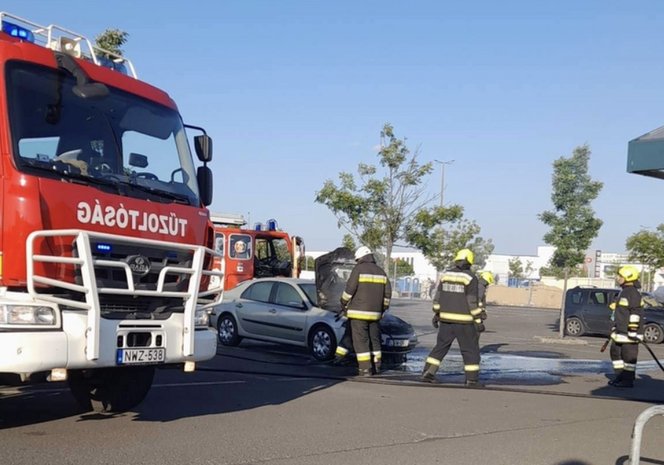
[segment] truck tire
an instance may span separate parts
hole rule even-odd
[[[71,393],[84,411],[92,411],[100,413],[115,413],[122,412],[132,409],[143,401],[150,389],[154,378],[155,366],[129,367],[107,368],[90,370],[79,370],[70,372],[68,382]]]

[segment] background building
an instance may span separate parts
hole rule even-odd
[[[493,254],[489,255],[484,269],[492,272],[496,278],[497,284],[504,285],[523,285],[529,283],[522,281],[516,283],[510,279],[510,273],[509,262],[518,258],[523,268],[523,278],[527,281],[540,281],[540,269],[547,266],[554,252],[555,248],[551,246],[538,246],[536,255],[523,255]],[[601,250],[592,250],[587,253],[584,265],[585,274],[584,278],[577,278],[567,285],[583,284],[604,287],[613,285],[614,278],[618,267],[629,264],[635,266],[643,273],[645,268],[642,264],[630,262],[627,254],[602,252]],[[397,281],[397,286],[402,294],[415,294],[420,292],[420,287],[424,287],[423,291],[428,291],[427,287],[437,280],[438,273],[434,266],[425,258],[421,252],[393,252],[392,259],[404,260],[413,267],[413,275]],[[654,281],[653,290],[664,285],[664,269],[658,269],[654,274]],[[561,280],[551,279],[545,279],[542,283],[562,288]],[[327,252],[323,251],[310,251],[305,254],[314,259]],[[396,270],[386,270],[387,274],[393,279]],[[303,277],[313,277],[313,271],[305,271]]]

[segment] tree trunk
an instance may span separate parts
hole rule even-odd
[[[386,245],[386,249],[384,267],[384,271],[389,274],[391,254],[392,254],[393,244],[389,243],[387,244]]]

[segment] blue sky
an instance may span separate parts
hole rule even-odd
[[[420,161],[455,160],[445,168],[445,203],[463,204],[466,217],[479,222],[482,237],[493,239],[496,253],[535,254],[547,229],[536,216],[550,207],[552,162],[586,142],[591,148],[590,176],[605,184],[593,207],[604,224],[592,246],[608,252],[623,252],[626,238],[643,227],[653,228],[664,221],[657,205],[664,192],[664,182],[626,173],[627,141],[664,124],[664,29],[661,24],[663,1],[487,1],[465,2],[433,1],[194,1],[190,2],[117,0],[112,2],[5,0],[1,9],[41,24],[54,23],[91,37],[111,26],[131,33],[124,53],[132,60],[141,78],[165,90],[175,99],[186,122],[205,127],[214,140],[215,195],[211,210],[248,215],[251,223],[276,218],[282,228],[304,237],[309,251],[338,247],[344,234],[327,208],[314,202],[316,191],[341,171],[355,172],[358,162],[375,163],[380,130],[385,122],[393,124],[397,137],[406,137],[411,149],[420,148]],[[426,183],[431,195],[439,195],[441,180],[439,164]]]

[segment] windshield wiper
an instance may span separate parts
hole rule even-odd
[[[158,196],[164,197],[174,201],[188,205],[192,204],[190,197],[183,194],[180,194],[139,184],[132,183],[127,181],[121,180],[122,185]]]
[[[75,171],[72,171],[67,163],[57,161],[49,166],[45,166],[40,164],[26,163],[26,166],[32,169],[56,174],[64,178],[68,178],[72,180],[82,181],[87,185],[94,184],[98,184],[112,187],[119,191],[119,184],[111,179],[86,175]]]

